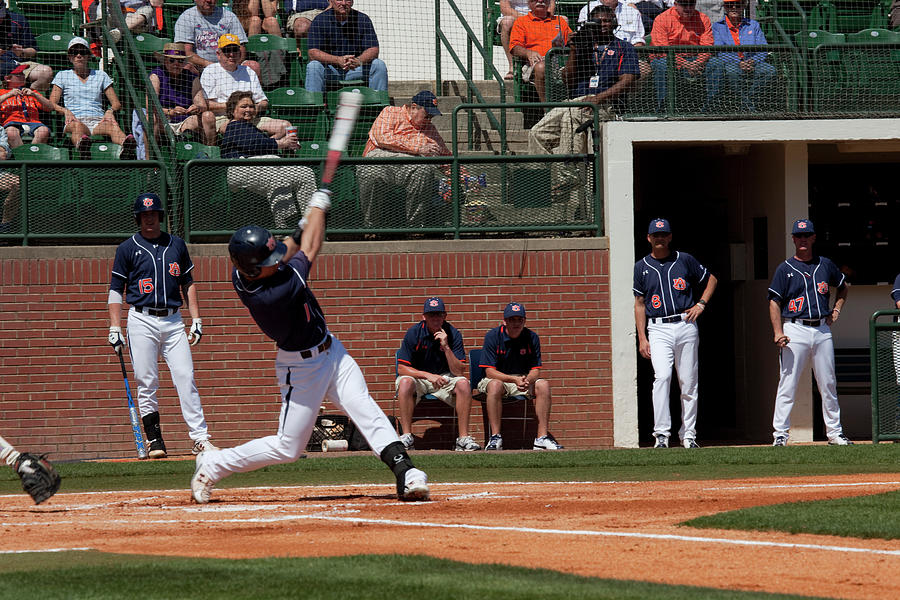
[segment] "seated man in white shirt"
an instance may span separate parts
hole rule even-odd
[[[623,0],[591,0],[579,11],[578,22],[579,28],[584,24],[595,7],[602,5],[606,6],[614,10],[618,25],[614,32],[615,37],[629,43],[636,48],[644,46],[646,33],[641,13],[631,4]],[[651,70],[648,60],[639,60],[640,78],[643,79],[650,74]]]
[[[258,115],[263,113],[267,107],[268,103],[256,72],[241,64],[241,47],[239,38],[233,34],[224,34],[218,38],[218,48],[216,52],[218,62],[211,64],[204,69],[200,78],[201,86],[208,103],[208,110],[202,114],[204,127],[209,126],[208,119],[215,119],[214,127],[217,132],[222,133],[231,119],[226,113],[226,102],[234,91],[250,91],[258,110]],[[257,116],[255,126],[277,139],[283,137],[290,123],[284,120]]]

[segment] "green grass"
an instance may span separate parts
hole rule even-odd
[[[796,502],[737,510],[697,518],[681,524],[691,527],[748,530],[781,531],[792,533],[808,533],[860,538],[900,539],[900,520],[896,519],[900,512],[900,492],[895,491],[887,493],[829,500]]]
[[[432,481],[610,481],[695,480],[897,472],[900,464],[900,444],[883,444],[846,447],[802,446],[785,448],[757,447],[704,448],[699,451],[674,448],[662,451],[653,449],[508,453],[472,453],[412,454],[415,464],[427,471]],[[79,462],[56,464],[63,479],[63,491],[72,491],[186,488],[194,467],[194,461],[135,461],[125,462]],[[392,476],[383,464],[369,453],[337,456],[312,453],[309,458],[227,478],[218,487],[270,485],[298,485],[351,482],[372,483],[391,483]],[[0,493],[21,490],[16,476],[11,469],[0,469]]]
[[[71,552],[55,555],[12,555],[0,562],[0,598],[40,598],[44,600],[115,600],[133,598],[212,600],[233,599],[281,599],[396,600],[406,598],[427,598],[431,600],[487,599],[494,600],[546,600],[552,598],[643,600],[650,598],[665,600],[740,600],[801,598],[793,596],[612,580],[575,576],[547,570],[495,565],[474,565],[422,556],[362,555],[345,557],[300,559],[278,558],[246,560],[151,558],[90,552]]]

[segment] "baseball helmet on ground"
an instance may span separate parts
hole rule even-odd
[[[158,195],[153,193],[141,193],[136,199],[134,204],[133,213],[136,220],[139,219],[139,213],[146,212],[154,211],[164,213],[164,210],[162,201]]]
[[[285,255],[287,249],[284,243],[276,240],[267,229],[254,225],[239,228],[232,236],[228,247],[232,262],[239,272],[249,277],[255,277],[259,275],[261,268],[274,265]]]

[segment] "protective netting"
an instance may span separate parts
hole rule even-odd
[[[875,348],[876,363],[875,367],[876,379],[873,386],[873,440],[900,440],[900,324],[895,318],[885,314],[886,318],[876,320],[873,331],[874,335],[872,342]]]

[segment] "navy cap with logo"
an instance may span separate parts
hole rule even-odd
[[[793,223],[792,230],[792,235],[801,234],[814,234],[815,232],[814,227],[812,221],[805,219],[798,219]]]
[[[423,314],[432,313],[442,313],[446,312],[444,303],[442,299],[438,297],[429,297],[425,302],[423,310]]]
[[[659,218],[651,220],[648,229],[648,234],[661,233],[671,233],[670,223],[667,219]]]
[[[511,302],[505,307],[503,315],[504,319],[512,317],[520,317],[525,318],[526,314],[525,307],[521,303],[515,302]]]
[[[433,116],[438,116],[442,114],[440,110],[437,107],[437,99],[434,93],[424,90],[416,94],[411,100],[415,104],[425,109],[427,114]]]

